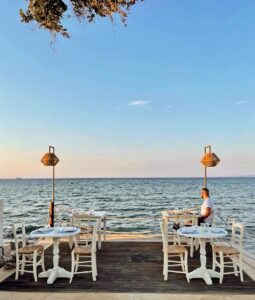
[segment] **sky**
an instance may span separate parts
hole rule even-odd
[[[49,145],[53,145],[60,160],[56,170],[57,177],[178,177],[203,176],[203,168],[200,162],[204,146],[209,145],[222,161],[217,167],[208,170],[209,176],[242,176],[255,175],[255,0],[225,0],[147,0],[133,7],[125,28],[117,19],[113,25],[108,19],[97,19],[94,24],[82,24],[75,20],[65,20],[64,25],[69,28],[70,39],[59,37],[52,48],[48,32],[20,22],[18,9],[25,6],[25,1],[0,1],[0,40],[0,178],[22,177],[27,178],[50,177],[51,171],[40,163],[40,159],[47,150]]]

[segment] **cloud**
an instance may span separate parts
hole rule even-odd
[[[150,101],[139,100],[136,100],[129,102],[129,106],[144,106],[148,104],[149,102]]]
[[[235,105],[245,105],[249,103],[249,101],[246,101],[245,100],[241,101],[235,102]]]

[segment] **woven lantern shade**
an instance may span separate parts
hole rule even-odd
[[[204,166],[204,187],[207,187],[207,168],[209,167],[213,167],[217,166],[220,161],[216,154],[211,152],[211,146],[206,146],[204,149],[204,155],[201,160],[201,162]],[[209,152],[206,151],[209,150]]]
[[[220,161],[220,160],[215,153],[206,153],[203,157],[201,161],[202,164],[207,167],[213,167],[217,166],[217,165]]]
[[[50,153],[47,153],[42,157],[41,162],[46,166],[55,166],[59,161],[58,157],[53,153],[49,152]]]

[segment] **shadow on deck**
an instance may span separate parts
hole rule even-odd
[[[126,242],[104,242],[101,250],[97,252],[98,268],[98,277],[96,282],[92,281],[91,274],[83,274],[75,275],[73,281],[70,285],[68,279],[57,279],[55,283],[47,286],[46,279],[40,279],[35,283],[31,274],[26,273],[20,276],[19,280],[15,281],[13,274],[0,284],[0,290],[4,291],[45,292],[93,292],[148,293],[228,293],[255,294],[255,282],[245,274],[243,283],[240,282],[239,278],[231,275],[224,277],[224,281],[222,285],[218,284],[218,279],[213,280],[213,286],[208,286],[200,279],[194,279],[188,284],[183,274],[177,274],[169,273],[168,281],[163,281],[162,268],[163,263],[162,250],[162,244],[158,242]],[[70,271],[71,261],[70,250],[67,243],[61,243],[60,248],[60,265]],[[189,272],[199,266],[199,253],[195,252],[194,258],[189,258]],[[52,267],[52,246],[46,252],[46,268]],[[211,263],[211,256],[209,246],[208,249],[208,267]]]

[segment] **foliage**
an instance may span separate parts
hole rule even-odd
[[[142,0],[68,0],[27,0],[28,4],[27,10],[24,12],[21,8],[20,11],[21,21],[27,23],[34,21],[42,28],[49,30],[53,35],[60,34],[66,37],[70,37],[67,29],[63,27],[62,23],[64,16],[71,17],[68,12],[72,10],[73,12],[73,16],[79,19],[87,20],[89,22],[93,22],[97,16],[104,17],[108,17],[111,21],[117,13],[125,25],[131,7],[139,1],[144,1]]]

